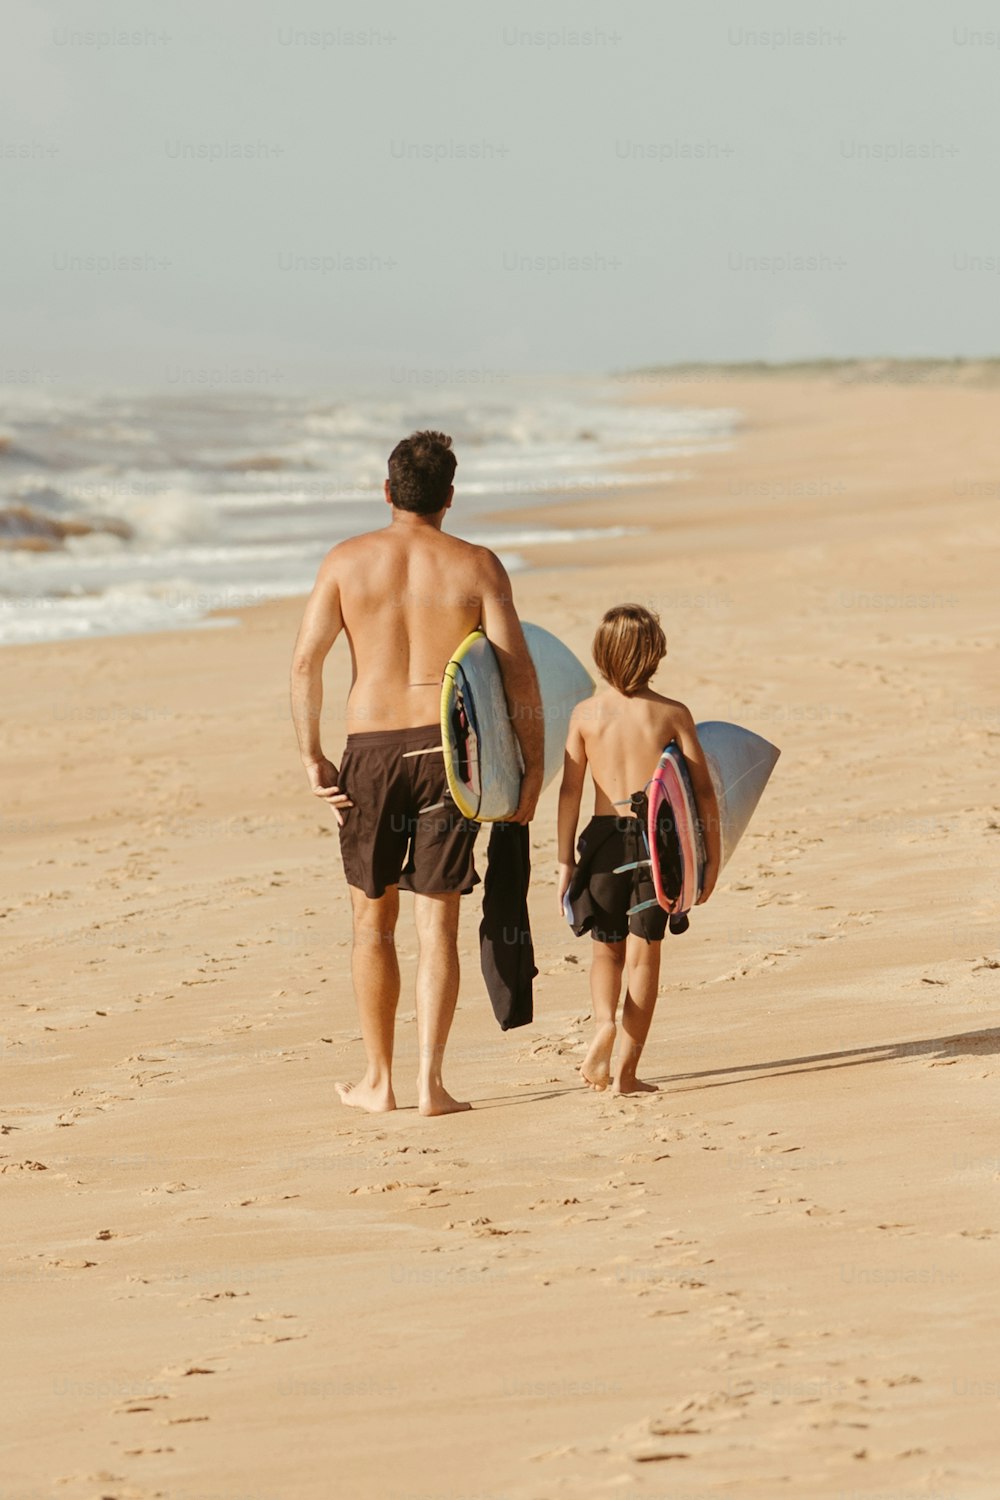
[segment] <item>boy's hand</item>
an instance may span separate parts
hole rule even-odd
[[[558,867],[557,890],[557,901],[560,915],[564,917],[563,904],[564,898],[569,888],[576,871],[576,863],[560,863]]]
[[[703,876],[702,887],[696,905],[700,905],[706,902],[713,893],[719,873],[718,865],[707,865]]]

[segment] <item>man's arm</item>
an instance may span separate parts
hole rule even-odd
[[[524,767],[519,804],[510,821],[527,824],[533,815],[542,784],[544,768],[544,719],[537,678],[525,641],[520,621],[514,607],[509,577],[501,562],[491,552],[485,552],[486,572],[482,588],[482,627],[495,651],[501,673],[511,722],[521,750]]]
[[[558,818],[558,859],[557,900],[561,914],[563,899],[571,883],[576,866],[575,853],[575,841],[587,765],[585,742],[580,729],[578,711],[574,711],[570,723],[565,750],[563,775],[559,791]]]
[[[353,805],[337,786],[338,769],[323,755],[320,737],[320,725],[323,696],[322,664],[343,627],[338,576],[333,552],[321,564],[314,588],[308,600],[293,652],[290,680],[290,707],[302,760],[314,793],[324,798],[333,808],[339,823],[343,824],[341,808]]]
[[[721,837],[719,811],[715,792],[705,755],[699,740],[692,715],[685,706],[680,717],[677,736],[679,746],[685,756],[697,805],[698,815],[704,837],[706,862],[702,887],[697,905],[707,901],[714,889],[719,873],[721,854]]]

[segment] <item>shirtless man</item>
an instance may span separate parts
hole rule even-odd
[[[456,461],[449,436],[419,431],[399,443],[390,455],[384,493],[392,514],[388,527],[338,543],[323,561],[296,640],[291,673],[291,708],[302,757],[312,791],[332,808],[340,828],[341,849],[353,907],[352,977],[368,1065],[361,1083],[335,1085],[343,1103],[374,1112],[393,1110],[392,1057],[400,978],[394,939],[401,888],[413,891],[419,954],[416,982],[419,1112],[436,1116],[472,1107],[453,1098],[442,1082],[442,1060],[459,992],[458,928],[460,897],[478,882],[472,851],[479,825],[462,819],[447,790],[441,746],[440,697],[443,670],[463,638],[481,626],[494,646],[525,767],[518,807],[511,821],[528,823],[541,789],[544,729],[537,683],[503,565],[491,551],[443,533],[442,525],[453,498]],[[352,650],[353,678],[347,704],[347,742],[339,770],[323,753],[320,741],[323,662],[342,630]]]

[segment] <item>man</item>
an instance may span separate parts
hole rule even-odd
[[[352,975],[368,1067],[361,1083],[336,1086],[343,1103],[378,1113],[396,1108],[392,1082],[394,1023],[400,983],[394,940],[401,887],[413,892],[419,954],[416,984],[419,1113],[434,1116],[471,1108],[446,1091],[442,1078],[443,1055],[458,998],[459,974],[457,939],[460,899],[478,880],[472,854],[478,825],[463,819],[447,791],[441,743],[439,698],[444,668],[462,639],[481,626],[495,650],[525,768],[518,807],[511,820],[525,825],[533,815],[542,782],[544,728],[536,678],[514,606],[507,572],[493,552],[444,533],[442,525],[453,498],[456,461],[449,436],[419,431],[397,444],[390,457],[384,493],[392,512],[389,526],[336,544],[321,565],[295,645],[291,677],[292,715],[311,789],[332,808],[338,820],[343,860],[353,906]],[[353,679],[347,703],[347,743],[339,771],[321,750],[322,667],[326,656],[342,629],[352,650]]]

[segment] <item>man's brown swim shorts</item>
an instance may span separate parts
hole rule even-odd
[[[340,767],[339,785],[355,805],[343,810],[344,824],[339,833],[346,880],[373,898],[383,895],[387,886],[398,884],[402,889],[426,894],[467,893],[479,882],[472,851],[480,824],[462,817],[448,792],[441,742],[440,724],[420,727],[349,735]],[[406,756],[417,749],[430,753]]]

